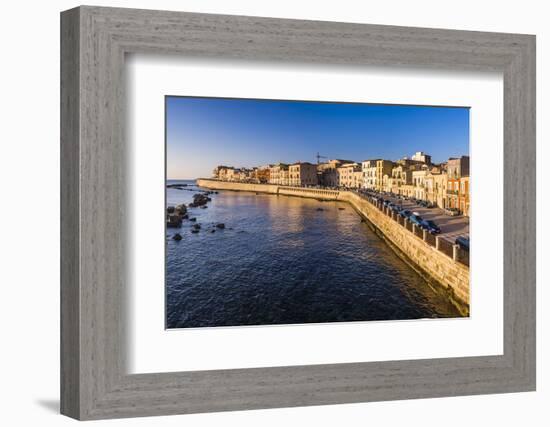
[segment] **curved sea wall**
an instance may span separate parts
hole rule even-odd
[[[469,268],[440,251],[426,241],[426,234],[412,232],[405,227],[388,212],[379,208],[366,199],[351,191],[344,191],[282,186],[271,184],[254,184],[213,180],[214,179],[197,179],[197,185],[214,190],[227,190],[257,192],[318,199],[348,202],[364,218],[370,223],[378,234],[387,241],[397,254],[430,282],[444,287],[461,312],[468,315],[469,309]]]
[[[374,205],[353,192],[346,191],[341,193],[340,200],[349,202],[360,214],[368,219],[391,245],[395,246],[399,255],[405,255],[419,273],[424,273],[430,281],[434,281],[448,289],[451,293],[454,300],[466,306],[460,308],[465,312],[469,304],[469,268],[440,251],[435,247],[430,245],[421,237],[412,232]]]
[[[259,192],[273,194],[277,194],[279,186],[270,184],[257,184],[247,183],[233,182],[210,179],[197,179],[196,182],[198,186],[216,190],[248,191],[253,192]]]

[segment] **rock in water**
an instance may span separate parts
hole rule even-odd
[[[181,234],[177,233],[173,235],[172,239],[176,241],[178,241],[182,240],[182,238]]]
[[[167,228],[177,228],[181,227],[182,221],[182,217],[178,214],[173,213],[175,214],[169,214],[167,215],[166,224]]]
[[[185,215],[187,212],[187,208],[185,204],[180,204],[175,207],[175,211],[181,215]]]
[[[212,200],[204,194],[198,193],[200,194],[194,194],[193,197],[193,203],[189,204],[189,207],[198,207],[206,205],[207,202]]]
[[[225,229],[225,224],[223,223],[219,223],[215,225],[217,226],[216,227],[219,229]]]

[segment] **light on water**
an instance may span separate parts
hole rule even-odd
[[[205,209],[189,208],[190,215],[201,225],[200,233],[191,233],[192,222],[184,221],[181,229],[167,229],[166,290],[167,328],[173,328],[356,321],[410,319],[440,317],[460,317],[458,313],[442,292],[432,288],[365,224],[351,206],[341,202],[322,202],[311,199],[240,192],[219,191]],[[167,188],[167,205],[188,204],[198,189],[192,181],[177,181],[190,185],[183,190]],[[183,236],[182,241],[175,241],[170,237],[177,232]],[[214,227],[218,223],[225,223],[225,229],[221,230]]]

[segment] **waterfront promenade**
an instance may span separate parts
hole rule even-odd
[[[423,219],[433,221],[441,228],[441,233],[438,235],[439,239],[443,239],[453,245],[457,237],[469,237],[469,226],[470,218],[463,215],[451,216],[444,213],[444,209],[437,207],[428,208],[421,206],[410,200],[403,200],[391,195],[384,195],[383,198],[389,200],[396,205],[413,212],[418,212]]]
[[[216,190],[224,190],[243,191],[310,198],[321,200],[334,200],[348,202],[362,216],[389,245],[394,251],[429,282],[443,286],[448,292],[450,298],[465,315],[469,312],[469,268],[460,256],[460,250],[457,246],[450,243],[449,239],[433,236],[417,227],[369,198],[354,191],[281,186],[273,184],[253,184],[222,181],[210,179],[197,179],[197,185],[201,187]]]

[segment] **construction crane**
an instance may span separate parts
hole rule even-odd
[[[318,151],[316,157],[317,159],[317,164],[320,164],[320,160],[321,158],[325,159],[329,158],[325,156],[321,156]]]

